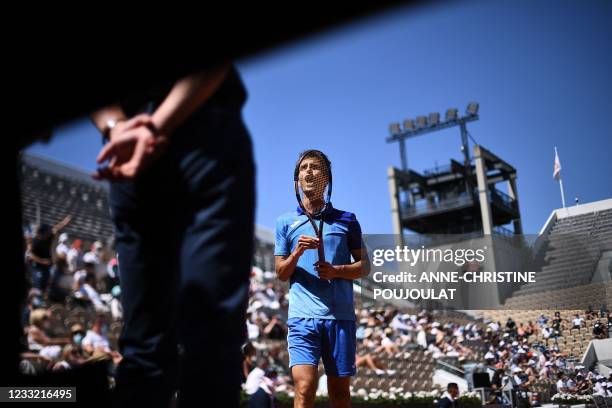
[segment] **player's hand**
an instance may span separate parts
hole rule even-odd
[[[108,162],[108,166],[97,171],[93,178],[116,180],[133,178],[152,163],[160,155],[167,144],[168,140],[164,135],[159,135],[150,116],[146,114],[141,114],[127,121],[118,123],[111,131],[109,143],[104,146],[97,158],[98,163]]]
[[[309,249],[317,249],[319,245],[319,238],[301,235],[298,240],[298,243],[296,247],[295,252],[298,257],[302,256],[305,251]]]
[[[324,261],[320,261],[315,264],[315,269],[318,273],[318,274],[321,279],[330,280],[338,277],[339,267],[333,265],[328,262]]]

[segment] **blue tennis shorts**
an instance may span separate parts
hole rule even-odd
[[[356,326],[354,320],[346,320],[298,318],[291,318],[287,320],[288,334],[287,338],[290,361],[290,367],[297,365],[312,365],[318,368],[319,360],[322,358],[326,374],[339,377],[354,376],[356,372],[355,364],[356,348]]]

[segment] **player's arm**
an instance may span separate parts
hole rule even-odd
[[[370,271],[370,264],[362,237],[361,228],[354,214],[348,229],[348,240],[350,252],[354,261],[352,263],[343,265],[332,265],[328,262],[321,262],[317,263],[316,268],[320,278],[328,280],[335,279],[358,280],[368,275]]]
[[[296,247],[290,255],[286,256],[275,256],[275,270],[278,278],[282,281],[287,281],[294,272],[298,261],[305,251],[309,249],[317,249],[319,244],[318,238],[306,236],[300,236]]]
[[[318,272],[320,278],[328,280],[339,278],[338,279],[356,280],[368,275],[370,271],[370,263],[366,251],[359,249],[355,249],[350,251],[354,261],[352,264],[340,265],[332,265],[328,262],[319,262],[315,268]]]
[[[62,219],[59,223],[52,227],[52,231],[54,235],[55,235],[69,224],[71,220],[71,215],[67,215],[64,219]]]

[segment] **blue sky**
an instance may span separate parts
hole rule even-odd
[[[491,1],[479,0],[400,8],[313,36],[237,63],[250,95],[243,114],[253,138],[257,168],[257,223],[272,228],[278,215],[295,207],[291,174],[298,152],[315,147],[328,153],[334,167],[334,206],[356,213],[365,233],[392,233],[386,170],[389,165],[399,166],[398,145],[385,143],[389,123],[438,111],[443,116],[446,108],[457,107],[462,113],[470,100],[480,102],[480,120],[467,125],[472,137],[479,143],[513,165],[518,171],[518,190],[525,233],[536,233],[554,208],[560,207],[559,185],[552,179],[553,148],[557,145],[563,168],[562,173],[568,204],[578,195],[583,203],[612,197],[612,131],[607,123],[612,114],[612,1]],[[56,129],[57,137],[48,145],[34,145],[28,151],[93,171],[101,138],[85,118]],[[419,171],[448,163],[449,158],[461,159],[459,130],[455,128],[411,140],[407,145],[409,166]]]

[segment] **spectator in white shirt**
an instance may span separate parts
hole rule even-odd
[[[580,330],[581,327],[582,329],[583,323],[583,318],[582,318],[577,314],[576,313],[575,317],[572,322],[573,322],[572,326],[570,329],[570,334],[573,328],[574,329]]]
[[[105,305],[96,289],[95,290],[96,283],[96,279],[95,275],[91,273],[87,273],[84,278],[77,292],[76,291],[74,296],[82,300],[89,301],[92,303],[97,312],[106,313],[110,311],[109,307]]]
[[[69,238],[67,233],[63,233],[59,235],[58,244],[56,248],[56,255],[64,259],[67,259],[68,253],[70,249],[68,244]]]
[[[568,393],[572,392],[572,390],[569,385],[567,379],[566,375],[562,372],[559,372],[557,375],[558,381],[556,382],[557,392],[560,393]]]
[[[69,271],[72,273],[76,272],[78,269],[81,256],[81,248],[82,242],[78,238],[72,243],[71,247],[67,253],[67,262]]]
[[[81,344],[84,350],[89,353],[93,353],[95,350],[106,352],[110,352],[110,348],[108,339],[106,333],[105,325],[102,318],[98,317],[93,324],[90,330],[88,330],[84,338],[82,339]]]
[[[597,375],[594,379],[594,383],[593,387],[594,395],[597,395],[606,396],[607,393],[606,384],[604,377],[600,375]]]
[[[95,241],[92,245],[89,252],[86,253],[83,257],[83,261],[86,263],[90,263],[94,264],[94,268],[97,280],[103,282],[107,274],[106,267],[102,262],[101,258],[102,254],[103,244],[99,241]]]
[[[542,334],[543,338],[545,341],[546,345],[548,345],[548,341],[551,336],[553,332],[552,328],[548,327],[549,326],[544,326],[542,330]]]
[[[258,325],[256,323],[252,322],[250,318],[246,321],[247,328],[248,338],[251,341],[255,341],[259,338],[260,334],[260,329]]]

